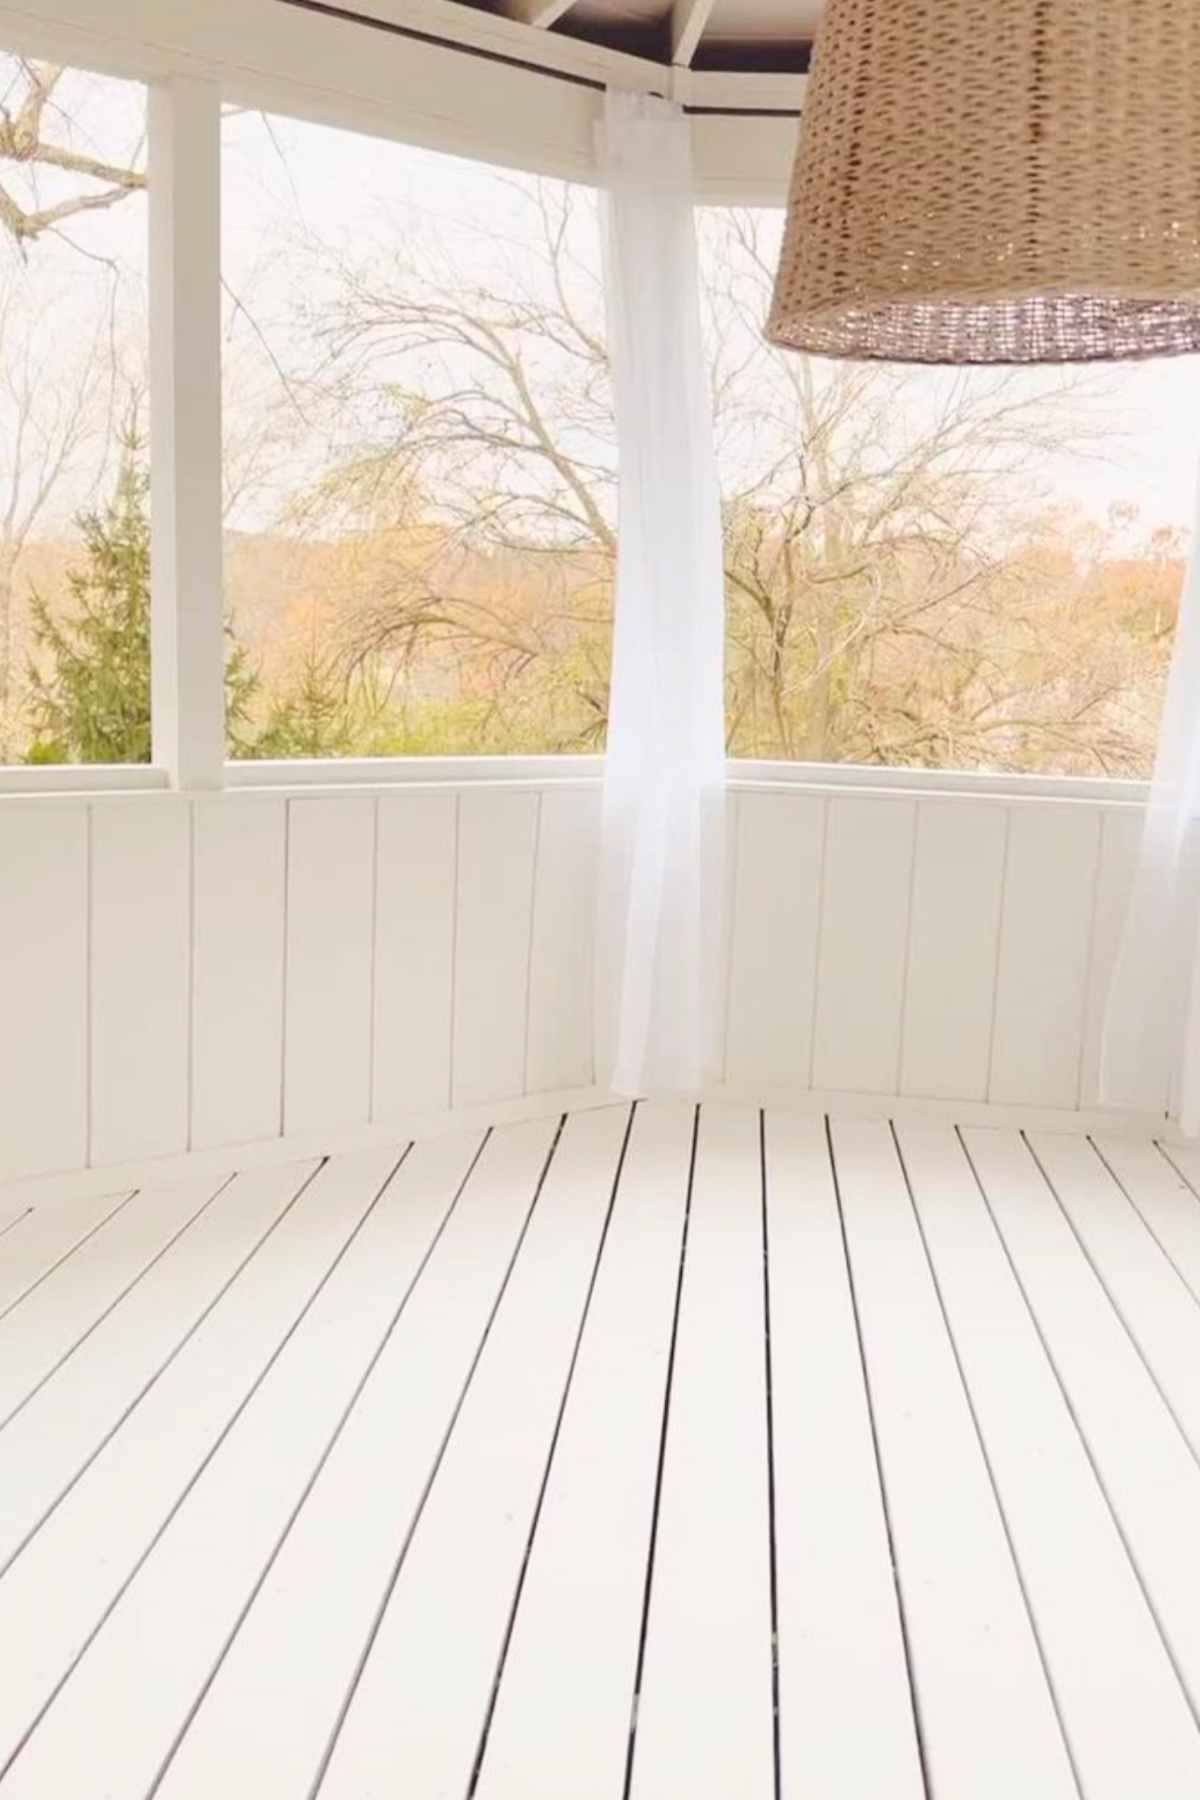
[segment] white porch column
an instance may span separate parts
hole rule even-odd
[[[725,781],[723,706],[724,603],[721,516],[708,378],[701,338],[689,120],[678,106],[653,97],[610,91],[597,147],[604,189],[605,271],[619,460],[618,567],[605,781],[597,960],[597,1062],[599,1080],[625,1094],[696,1089],[714,1066],[719,1018],[719,917],[722,894]]]
[[[149,104],[150,172],[151,574],[152,728],[154,761],[168,768],[173,785],[184,788],[220,788],[225,758],[221,457],[220,253],[220,89],[216,83],[178,76],[151,84]]]

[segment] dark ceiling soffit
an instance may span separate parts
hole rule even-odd
[[[281,4],[353,24],[389,35],[424,43],[489,62],[519,69],[551,79],[603,93],[606,84],[601,80],[572,72],[550,68],[533,60],[496,52],[359,12],[351,6],[337,4],[332,0],[278,0]],[[685,112],[696,115],[764,117],[783,117],[794,116],[789,109],[721,106],[685,106]],[[807,67],[808,58],[805,54],[800,69]],[[737,73],[746,71],[734,69],[727,72]],[[664,65],[664,76],[670,71]]]

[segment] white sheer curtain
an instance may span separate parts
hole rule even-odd
[[[725,767],[723,720],[723,586],[720,505],[708,382],[701,340],[689,122],[678,107],[652,97],[609,91],[596,146],[603,192],[605,270],[619,459],[618,546],[612,677],[605,770],[596,977],[598,1077],[621,1094],[695,1089],[713,1064],[719,1016],[718,941],[722,889]]]
[[[1189,1134],[1200,1132],[1200,894],[1197,887],[1200,808],[1200,517],[1181,602],[1156,764],[1131,901],[1109,995],[1102,1052],[1100,1095],[1102,1102],[1160,1115],[1171,1109]]]

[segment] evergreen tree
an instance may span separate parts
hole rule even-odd
[[[354,708],[336,658],[310,649],[292,683],[274,694],[262,728],[252,745],[241,753],[263,759],[318,758],[362,754],[363,747]]]
[[[52,611],[48,601],[35,591],[31,596],[35,658],[30,667],[30,711],[35,735],[27,756],[30,763],[145,763],[151,759],[150,678],[150,564],[149,479],[135,437],[126,442],[114,494],[102,509],[82,511],[77,520],[83,539],[83,563],[69,573],[70,607]],[[244,649],[233,641],[226,662],[227,732],[237,747],[257,682]]]

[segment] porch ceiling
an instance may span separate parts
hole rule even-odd
[[[824,0],[465,0],[488,11],[515,18],[536,27],[677,66],[728,72],[801,72],[807,69],[811,45]]]
[[[572,44],[678,71],[694,70],[709,75],[798,75],[808,69],[812,43],[825,0],[448,0],[439,23],[414,0],[284,0],[284,4],[363,22],[427,30],[437,22],[436,34],[467,49],[489,51],[479,21],[501,20],[528,30],[524,54],[530,63],[555,67],[560,59],[547,51]],[[461,31],[446,33],[446,20],[456,13],[462,18]],[[746,109],[754,110],[755,92],[746,86]],[[519,54],[519,39],[510,40],[513,54]]]

